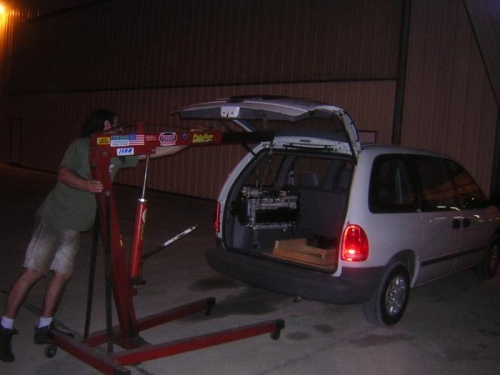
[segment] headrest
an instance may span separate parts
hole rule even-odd
[[[319,187],[320,183],[319,184],[319,179],[317,174],[313,172],[302,172],[299,179],[299,185],[303,187]]]

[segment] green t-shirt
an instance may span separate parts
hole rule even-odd
[[[58,181],[54,188],[53,188],[42,204],[39,210],[39,215],[48,221],[50,225],[57,229],[69,229],[79,231],[86,231],[90,229],[94,222],[96,210],[96,200],[94,194],[81,190],[70,187]],[[79,138],[72,142],[66,152],[60,165],[71,169],[80,176],[87,179],[91,177],[89,162],[89,138]],[[138,162],[138,156],[127,156],[129,157],[112,158],[110,162],[110,171],[112,182],[119,169],[136,166]]]

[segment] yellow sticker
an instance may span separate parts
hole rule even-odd
[[[98,137],[97,140],[97,145],[109,145],[110,143],[111,138],[109,137]]]
[[[194,134],[193,139],[193,143],[208,143],[213,141],[213,134]]]

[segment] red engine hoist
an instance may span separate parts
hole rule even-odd
[[[99,133],[90,136],[90,162],[92,177],[102,182],[104,189],[97,197],[97,214],[105,252],[107,301],[110,305],[112,293],[119,323],[116,327],[111,325],[111,306],[107,306],[106,329],[92,334],[85,333],[84,337],[72,337],[57,331],[50,331],[51,341],[47,356],[54,356],[57,346],[105,374],[131,374],[124,366],[229,342],[267,333],[271,333],[272,339],[278,339],[284,324],[283,320],[269,321],[161,344],[149,344],[139,336],[139,332],[203,310],[207,316],[215,304],[215,298],[207,298],[139,319],[136,316],[133,299],[137,292],[137,284],[142,283],[141,264],[144,259],[196,228],[192,227],[161,245],[159,248],[142,256],[143,233],[147,206],[144,196],[148,169],[149,155],[154,154],[157,147],[188,146],[204,146],[272,139],[273,133],[230,133],[211,131],[197,131],[150,133],[145,132],[145,123],[137,123],[136,133],[124,134]],[[132,155],[147,155],[146,165],[142,195],[138,202],[128,268],[123,246],[116,206],[109,170],[111,158]],[[108,354],[93,348],[108,343]],[[117,344],[125,350],[113,354],[113,344]]]

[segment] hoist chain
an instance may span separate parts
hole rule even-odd
[[[272,176],[273,187],[277,186],[276,185],[275,177],[274,172],[274,168],[273,151],[274,145],[272,142],[269,146],[269,151],[268,153],[266,167],[263,179],[262,180],[262,184],[265,184],[269,174]],[[262,185],[261,188],[262,190]]]

